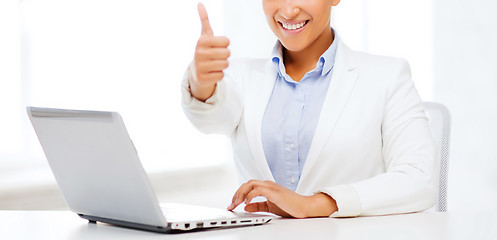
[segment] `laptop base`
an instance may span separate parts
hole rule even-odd
[[[94,216],[82,214],[77,214],[82,218],[88,220],[90,224],[95,224],[99,222],[105,223],[117,226],[122,227],[139,230],[143,230],[148,231],[160,233],[185,233],[195,231],[200,231],[217,228],[222,228],[221,226],[215,227],[211,227],[197,226],[197,228],[192,229],[188,230],[174,229],[171,227],[172,223],[168,223],[167,227],[147,225],[119,220],[112,219]],[[272,220],[273,219],[268,219],[266,222],[262,223],[249,224],[243,225],[226,226],[223,228],[232,228],[252,226],[260,226]]]
[[[86,219],[90,222],[88,223],[96,224],[96,221],[124,227],[134,229],[143,230],[161,233],[169,233],[173,231],[174,230],[170,227],[171,223],[170,225],[169,223],[167,227],[159,226],[154,226],[137,223],[129,222],[125,221],[106,218],[88,215],[82,214],[78,214],[81,218]]]

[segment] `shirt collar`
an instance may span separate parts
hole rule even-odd
[[[321,56],[319,62],[323,61],[323,69],[321,74],[322,76],[328,74],[332,69],[334,65],[338,42],[336,37],[335,35],[333,42],[330,46]]]
[[[333,69],[337,48],[337,38],[335,32],[332,27],[334,38],[333,42],[330,46],[320,57],[317,64],[318,64],[316,68],[319,68],[321,63],[322,65],[321,77],[327,74],[331,71],[332,67]],[[278,40],[272,50],[271,58],[273,63],[279,74],[283,75],[287,74],[286,73],[285,67],[282,60],[283,59],[282,52],[283,47]]]
[[[282,46],[278,39],[273,49],[271,56],[272,62],[273,62],[276,69],[280,75],[284,75],[285,72],[286,74],[285,66],[283,65],[282,56]]]

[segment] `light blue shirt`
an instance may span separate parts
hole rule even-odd
[[[329,85],[335,58],[337,45],[335,40],[330,47],[323,53],[319,60],[315,69],[306,73],[299,83],[295,81],[287,74],[283,63],[282,50],[282,46],[278,41],[273,50],[272,59],[274,65],[278,72],[273,90],[264,115],[262,125],[262,140],[265,156],[275,181],[279,184],[293,191],[295,191],[303,169],[315,131],[325,96]]]

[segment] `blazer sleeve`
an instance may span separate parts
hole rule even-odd
[[[181,86],[182,100],[181,99],[183,111],[194,127],[195,127],[200,131],[207,134],[215,133],[230,136],[239,124],[241,118],[243,106],[241,94],[239,89],[233,81],[233,77],[229,68],[225,72],[225,76],[222,80],[218,82],[214,94],[204,102],[200,101],[192,96],[189,84],[189,78],[195,77],[195,73],[191,63],[190,65],[185,73]]]
[[[407,62],[403,60],[395,75],[394,82],[388,88],[385,100],[383,120],[381,128],[383,145],[382,150],[386,171],[374,177],[350,184],[325,188],[321,190],[335,199],[339,210],[330,217],[346,217],[364,215],[380,215],[404,213],[421,211],[429,208],[434,205],[436,198],[435,180],[434,176],[436,163],[436,146],[432,138],[427,119],[424,106],[411,79],[411,74]]]

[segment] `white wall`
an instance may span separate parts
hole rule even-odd
[[[20,55],[21,50],[20,35],[21,35],[19,17],[19,3],[15,0],[2,0],[0,3],[0,112],[0,136],[9,136],[9,138],[0,137],[0,158],[2,154],[11,155],[20,151],[22,139],[19,133],[21,132],[21,119],[20,115],[22,110],[12,103],[21,101],[21,87],[20,80],[21,76]]]
[[[473,1],[451,0],[437,0],[433,2],[434,70],[434,99],[447,105],[452,114],[453,128],[451,147],[449,181],[449,210],[461,210],[479,208],[497,208],[497,31],[497,2],[492,0],[477,0]]]
[[[270,56],[273,47],[276,41],[276,39],[267,24],[263,12],[261,1],[231,0],[224,0],[225,13],[224,11],[225,27],[224,25],[225,34],[230,40],[230,49],[232,58],[242,57],[255,58],[261,58]]]
[[[353,49],[368,52],[374,54],[390,56],[406,59],[410,65],[412,73],[412,78],[422,99],[426,101],[432,99],[432,86],[433,76],[432,61],[433,57],[432,34],[432,0],[403,1],[395,0],[345,0],[340,2],[338,6],[333,9],[332,18],[332,24],[338,32],[346,44]]]

